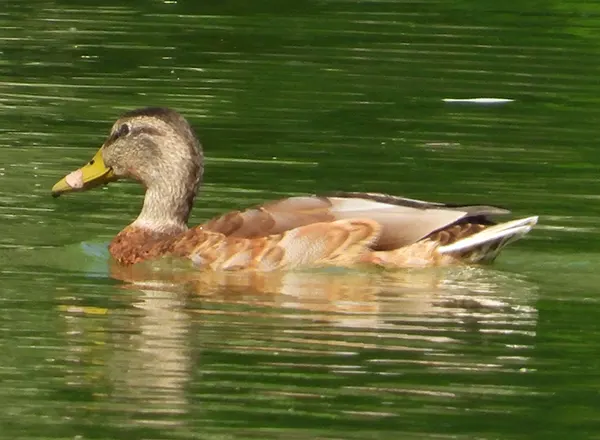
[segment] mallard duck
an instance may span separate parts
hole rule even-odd
[[[392,268],[440,266],[461,263],[483,263],[493,261],[504,246],[526,234],[537,222],[536,216],[495,224],[490,217],[509,213],[506,209],[482,205],[450,205],[376,193],[340,192],[324,196],[318,195],[286,198],[242,211],[230,212],[190,229],[187,223],[203,174],[203,155],[200,143],[189,123],[177,112],[168,108],[143,108],[124,113],[114,124],[107,139],[90,162],[57,182],[51,190],[55,197],[67,192],[82,191],[123,178],[135,179],[147,188],[140,215],[113,239],[109,246],[110,253],[117,263],[125,266],[164,257],[189,259],[198,268],[217,270],[248,270],[267,271],[299,267],[371,265]]]

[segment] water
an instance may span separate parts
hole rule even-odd
[[[0,12],[0,307],[0,437],[10,439],[58,438],[395,439],[597,438],[599,306],[597,263],[598,233],[597,123],[598,11],[589,3],[461,1],[449,2],[338,1],[189,3],[178,2],[38,1],[5,5]],[[414,271],[393,274],[336,271],[236,278],[220,283],[210,279],[177,287],[124,285],[112,278],[105,244],[138,213],[143,189],[129,182],[54,200],[48,194],[55,180],[91,158],[120,112],[145,105],[168,105],[180,110],[197,128],[207,153],[205,184],[192,217],[193,224],[225,211],[288,195],[338,190],[375,191],[446,202],[491,203],[510,207],[517,216],[540,214],[540,225],[528,237],[505,251],[493,267]]]

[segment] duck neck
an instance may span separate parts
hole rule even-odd
[[[153,184],[147,188],[141,212],[137,218],[130,226],[157,232],[171,234],[177,234],[187,230],[187,224],[196,193],[197,188],[197,184],[188,186],[184,185],[178,185],[171,182],[165,181]]]

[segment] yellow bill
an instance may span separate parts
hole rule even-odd
[[[52,189],[52,196],[57,197],[64,193],[79,191],[85,191],[104,184],[117,180],[111,168],[107,168],[102,157],[102,147],[91,160],[81,168],[72,172],[56,183]]]

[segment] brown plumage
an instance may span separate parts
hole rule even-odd
[[[189,260],[196,268],[233,271],[246,270],[269,271],[299,267],[333,265],[337,266],[372,265],[387,267],[416,267],[492,261],[506,244],[523,236],[537,222],[537,216],[495,225],[490,216],[509,213],[505,209],[482,205],[460,206],[414,200],[386,194],[341,192],[326,196],[291,197],[246,210],[230,212],[190,229],[186,225],[203,173],[203,157],[200,144],[186,120],[175,111],[163,108],[145,108],[126,113],[115,123],[107,140],[91,162],[65,177],[54,186],[52,195],[57,196],[64,192],[85,190],[121,178],[130,178],[140,181],[146,188],[144,203],[139,217],[117,235],[108,248],[118,264],[125,266],[166,257]]]

